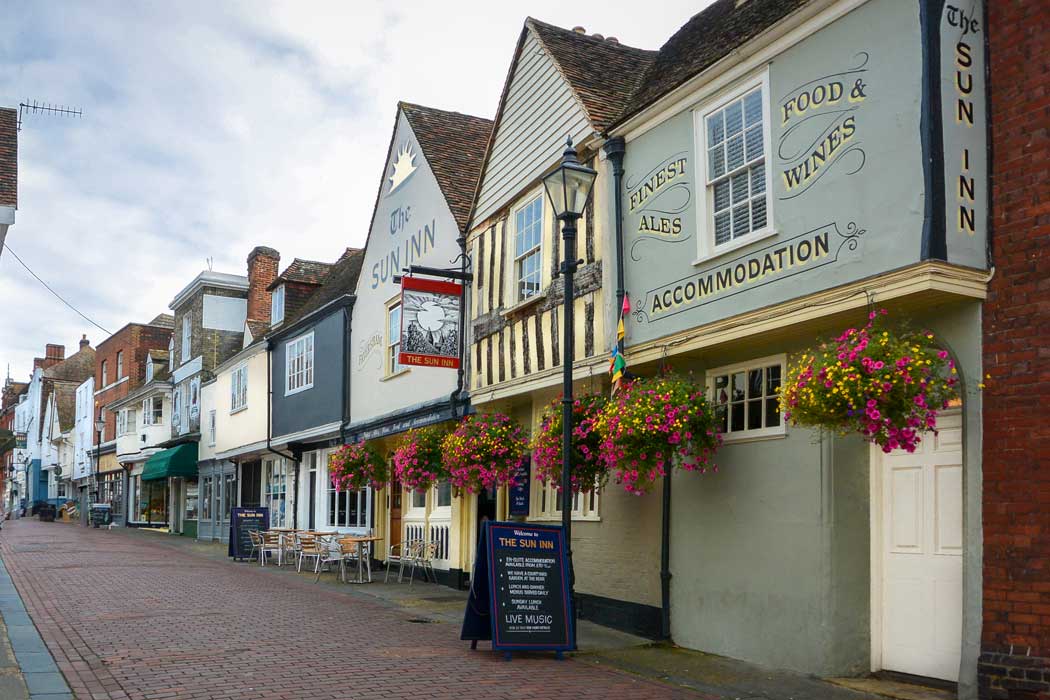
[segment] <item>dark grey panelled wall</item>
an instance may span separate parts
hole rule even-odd
[[[344,314],[342,309],[336,309],[312,325],[279,340],[271,355],[272,425],[272,436],[287,435],[341,420],[342,398],[345,364],[343,353]],[[312,388],[289,396],[285,395],[286,344],[312,331],[314,335],[314,380]]]

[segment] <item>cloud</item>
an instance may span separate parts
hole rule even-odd
[[[165,310],[172,297],[213,258],[215,269],[243,274],[247,253],[258,243],[278,248],[286,265],[294,257],[334,260],[345,246],[364,244],[398,99],[490,117],[494,114],[514,46],[526,14],[564,26],[588,23],[583,18],[601,18],[601,26],[587,26],[631,45],[655,48],[700,7],[676,0],[655,13],[640,13],[637,3],[584,2],[571,5],[546,0],[516,7],[486,3],[245,2],[233,3],[17,3],[5,10],[5,31],[0,39],[0,74],[0,106],[35,99],[81,107],[82,119],[28,114],[20,139],[20,203],[7,242],[37,273],[101,325],[114,332],[129,321],[146,321]],[[70,353],[83,332],[97,344],[102,335],[42,289],[9,255],[0,256],[0,363],[11,363],[14,378],[24,378],[47,342],[64,343]]]

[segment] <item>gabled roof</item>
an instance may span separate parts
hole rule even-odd
[[[95,367],[95,350],[89,346],[83,348],[73,355],[43,371],[43,378],[64,381],[73,381],[79,384],[88,378],[94,375]]]
[[[347,248],[344,253],[337,262],[333,264],[324,284],[312,294],[295,315],[287,318],[282,323],[271,335],[278,336],[286,329],[294,326],[296,322],[329,303],[342,296],[354,293],[364,258],[364,249],[354,248]]]
[[[248,319],[245,321],[253,341],[258,340],[265,336],[270,327],[270,322]]]
[[[146,325],[159,327],[173,329],[175,324],[174,315],[163,313],[157,316],[146,324]]]
[[[404,113],[411,127],[460,230],[464,230],[468,222],[472,200],[480,174],[486,147],[493,124],[491,120],[404,102],[400,102],[399,107]]]
[[[286,268],[267,288],[272,291],[285,282],[290,282],[317,285],[321,285],[327,276],[333,264],[322,262],[295,258]]]
[[[735,0],[718,0],[694,16],[662,46],[624,109],[617,122],[643,109],[705,70],[810,1],[806,0],[748,0],[742,3]]]
[[[620,115],[657,56],[657,52],[628,46],[615,41],[551,25],[530,17],[526,21],[526,26],[532,29],[542,45],[549,53],[581,103],[594,130],[601,133]]]

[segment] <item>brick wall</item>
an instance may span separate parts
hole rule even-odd
[[[0,206],[10,206],[17,207],[17,110],[0,107]]]
[[[1050,700],[1050,469],[1050,426],[1045,408],[1050,388],[1050,184],[1050,39],[1045,29],[1047,4],[1038,0],[988,1],[988,22],[992,140],[994,157],[992,177],[994,262],[996,269],[984,312],[984,363],[989,377],[984,394],[984,618],[980,672],[981,697]]]
[[[250,320],[269,322],[271,317],[271,293],[266,289],[278,276],[280,256],[277,250],[262,246],[256,246],[249,255],[247,259],[247,274],[249,281],[249,286],[246,317]]]
[[[132,323],[127,325],[99,344],[96,351],[95,385],[99,390],[95,397],[95,416],[99,409],[128,395],[144,382],[146,357],[150,349],[167,350],[171,331],[165,328]],[[116,439],[116,414],[108,410],[105,417],[106,428],[102,438],[103,442]],[[123,353],[122,375],[117,377],[118,353]],[[105,387],[102,382],[102,362],[107,362],[107,382]],[[116,383],[123,377],[128,377],[127,381]]]

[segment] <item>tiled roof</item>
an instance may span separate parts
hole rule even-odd
[[[57,383],[54,388],[60,432],[66,432],[74,428],[76,408],[76,385],[69,383]]]
[[[534,32],[543,46],[550,54],[582,104],[594,129],[600,132],[610,125],[621,113],[657,56],[657,52],[630,47],[611,40],[562,28],[530,18],[525,22]]]
[[[627,105],[621,119],[639,111],[686,82],[810,1],[808,0],[751,0],[741,3],[736,0],[718,0],[693,17],[662,46]]]
[[[246,323],[253,340],[259,340],[266,334],[270,327],[269,322],[256,320],[248,319]]]
[[[174,329],[175,322],[174,320],[174,316],[170,314],[162,313],[150,321],[145,325]]]
[[[79,384],[95,374],[95,350],[89,346],[81,350],[62,361],[43,371],[44,378],[59,380],[74,381]]]
[[[363,262],[365,250],[356,248],[348,248],[335,264],[331,266],[331,270],[324,284],[314,292],[298,311],[293,316],[286,318],[277,331],[290,327],[301,318],[322,307],[341,296],[354,293]]]
[[[416,137],[460,230],[464,230],[468,222],[472,200],[480,174],[485,151],[492,128],[492,120],[402,102],[398,105],[404,113]]]
[[[323,283],[332,265],[328,263],[295,258],[275,280],[266,288],[271,291],[285,282],[319,285]]]

